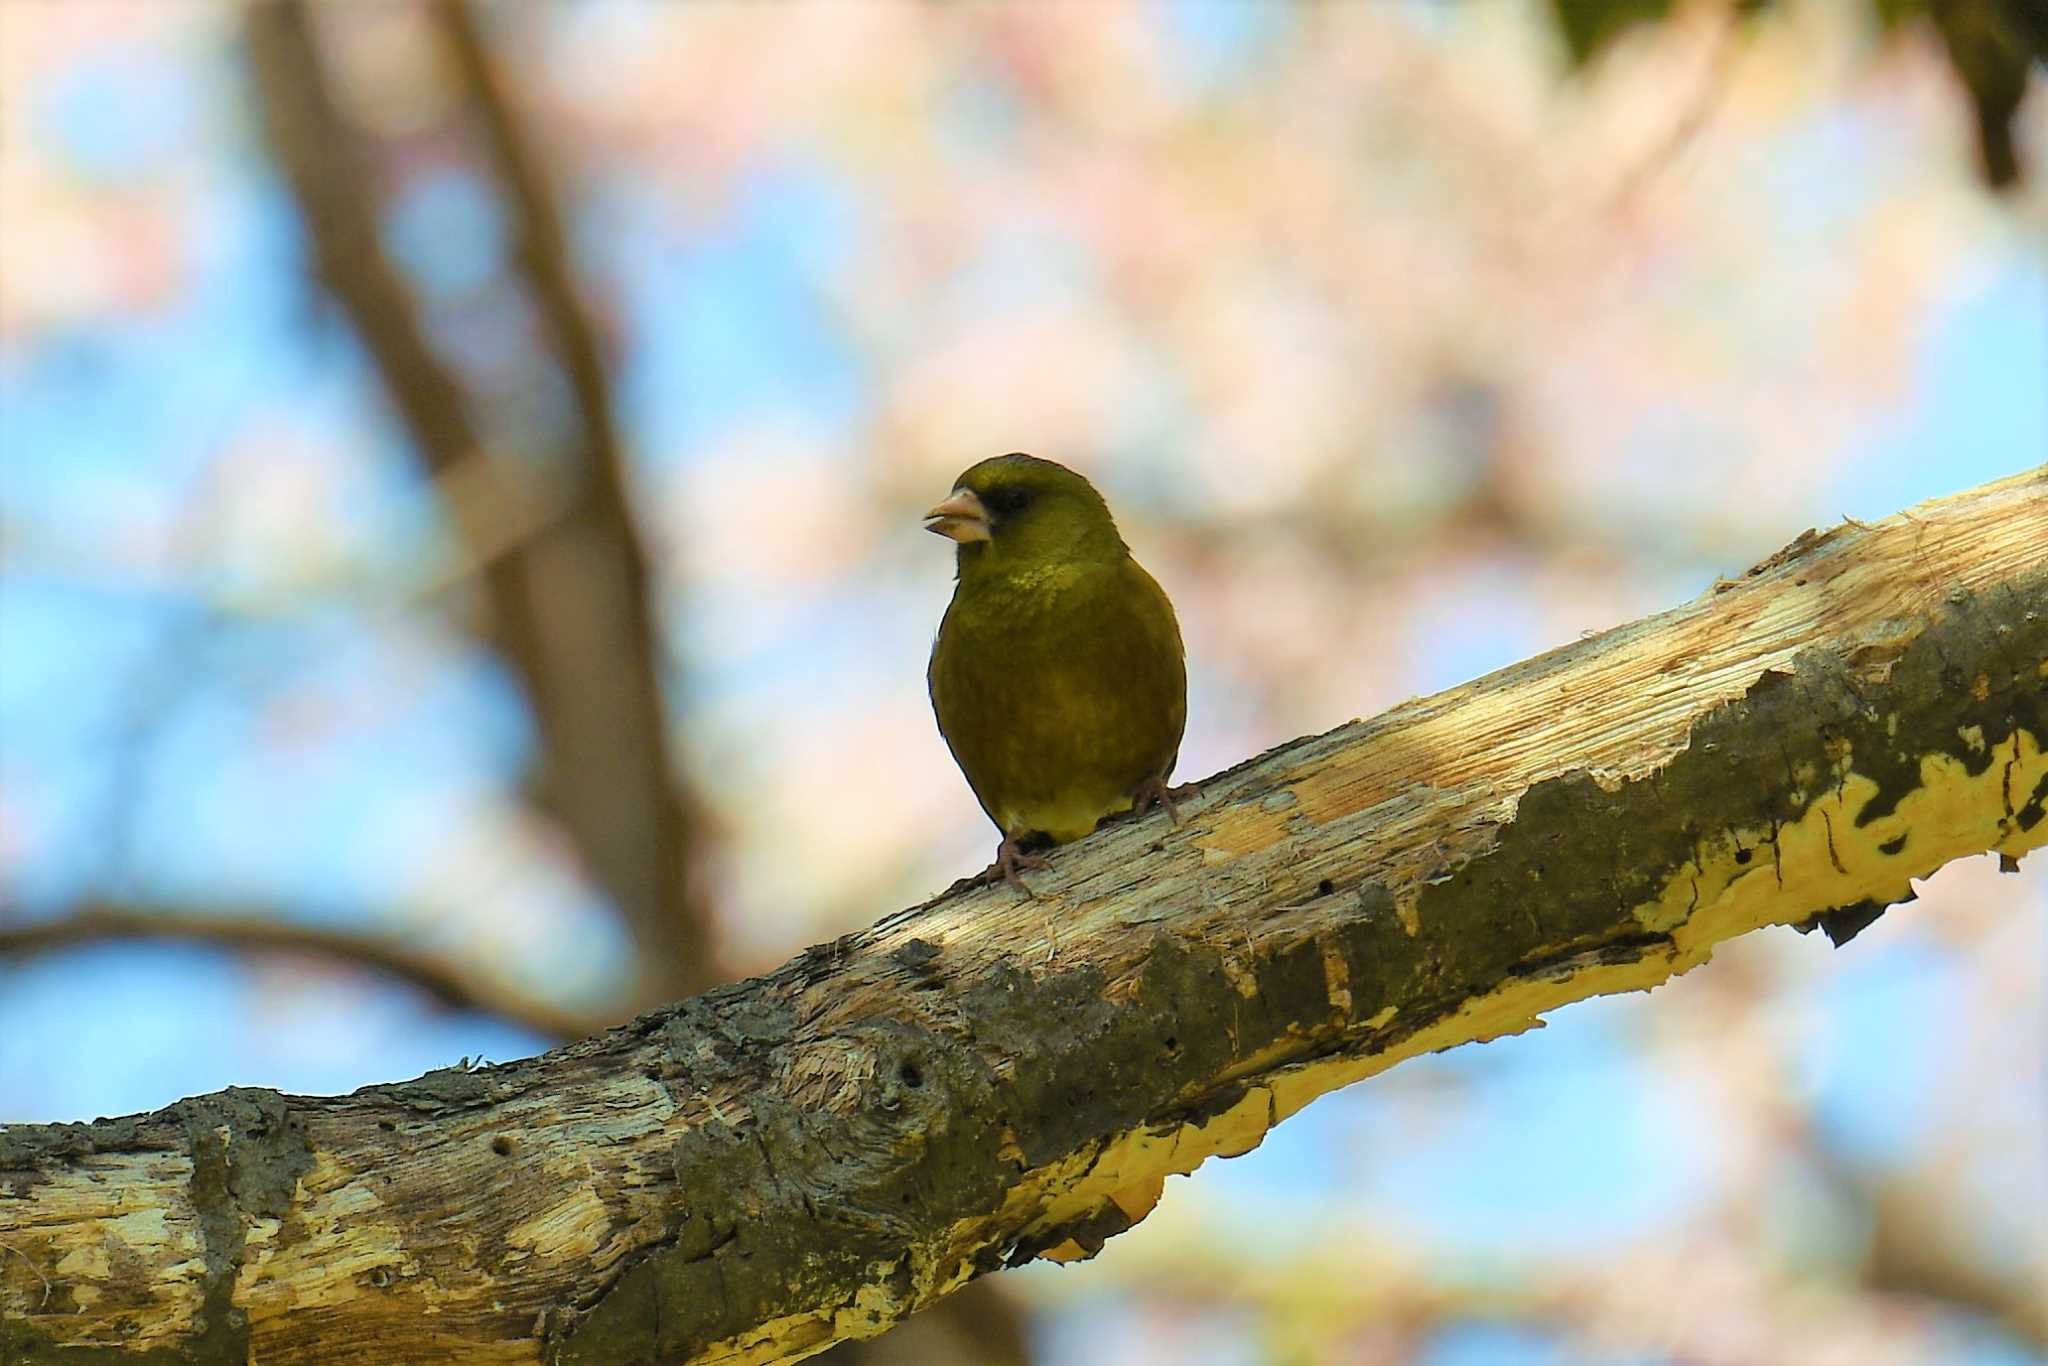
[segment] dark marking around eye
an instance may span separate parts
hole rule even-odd
[[[1031,500],[1031,491],[1017,486],[1003,486],[991,490],[981,500],[990,511],[999,515],[1013,514],[1027,505]]]

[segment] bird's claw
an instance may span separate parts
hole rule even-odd
[[[1190,788],[1174,789],[1167,785],[1165,778],[1161,775],[1150,779],[1133,792],[1133,818],[1141,817],[1154,805],[1163,806],[1174,826],[1181,824],[1175,799],[1176,795],[1185,795]]]
[[[1035,895],[1019,874],[1024,870],[1044,870],[1052,865],[1045,855],[1025,850],[1014,840],[1006,838],[998,848],[996,860],[974,876],[960,880],[952,891],[993,885],[998,881],[1004,882],[1034,900]]]
[[[1042,870],[1051,867],[1050,860],[1044,855],[1024,850],[1014,838],[1006,837],[999,846],[995,868],[1000,870],[1003,880],[1029,898],[1035,899],[1035,895],[1020,876],[1021,869]]]

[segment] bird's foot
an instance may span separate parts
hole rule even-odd
[[[1148,780],[1133,792],[1133,818],[1141,817],[1154,805],[1163,806],[1169,816],[1171,823],[1177,826],[1180,822],[1175,798],[1186,794],[1192,790],[1192,785],[1178,789],[1168,787],[1164,776],[1160,775]]]
[[[1051,867],[1050,861],[1045,855],[1027,850],[1015,839],[1006,837],[998,848],[996,860],[971,878],[963,879],[956,887],[963,888],[989,886],[1001,880],[1029,898],[1035,899],[1035,895],[1020,876],[1022,870],[1042,870]]]
[[[1003,880],[1029,898],[1035,899],[1035,895],[1022,879],[1020,873],[1023,869],[1040,870],[1051,868],[1050,860],[1045,855],[1025,850],[1015,838],[1006,836],[999,847],[995,867],[999,869]]]

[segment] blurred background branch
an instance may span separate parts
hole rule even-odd
[[[187,942],[252,953],[311,959],[322,968],[361,969],[381,973],[419,990],[443,1008],[493,1013],[548,1038],[565,1041],[596,1032],[610,1024],[609,1012],[578,1013],[526,992],[515,981],[499,980],[465,961],[460,951],[438,954],[401,936],[304,924],[268,907],[231,910],[157,905],[94,904],[81,905],[62,917],[26,922],[0,921],[0,956],[22,959],[98,942]]]
[[[379,245],[380,178],[372,172],[376,149],[350,125],[334,98],[313,15],[293,0],[248,9],[249,50],[271,146],[297,195],[324,282],[364,338],[425,467],[440,475],[461,469],[472,497],[444,499],[464,539],[491,552],[478,564],[490,607],[486,636],[518,674],[542,739],[533,790],[571,835],[584,863],[634,934],[638,987],[619,1007],[618,1019],[716,982],[704,910],[691,896],[687,800],[673,762],[646,553],[630,505],[624,456],[614,426],[599,344],[577,295],[551,196],[465,5],[451,1],[436,7],[467,109],[482,126],[496,182],[518,227],[519,257],[575,403],[557,441],[524,463],[490,448],[470,415],[475,404],[425,334],[407,290]],[[496,519],[474,511],[501,480],[517,499],[538,483],[560,501],[555,517],[516,545],[493,544]]]

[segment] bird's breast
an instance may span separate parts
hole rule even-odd
[[[1129,807],[1131,791],[1171,763],[1185,719],[1185,677],[1178,636],[1165,596],[1133,565],[1127,574],[1062,566],[998,583],[962,583],[942,625],[928,676],[939,726],[981,804],[1007,833],[1043,832],[1060,841],[1080,837],[1105,815]]]

